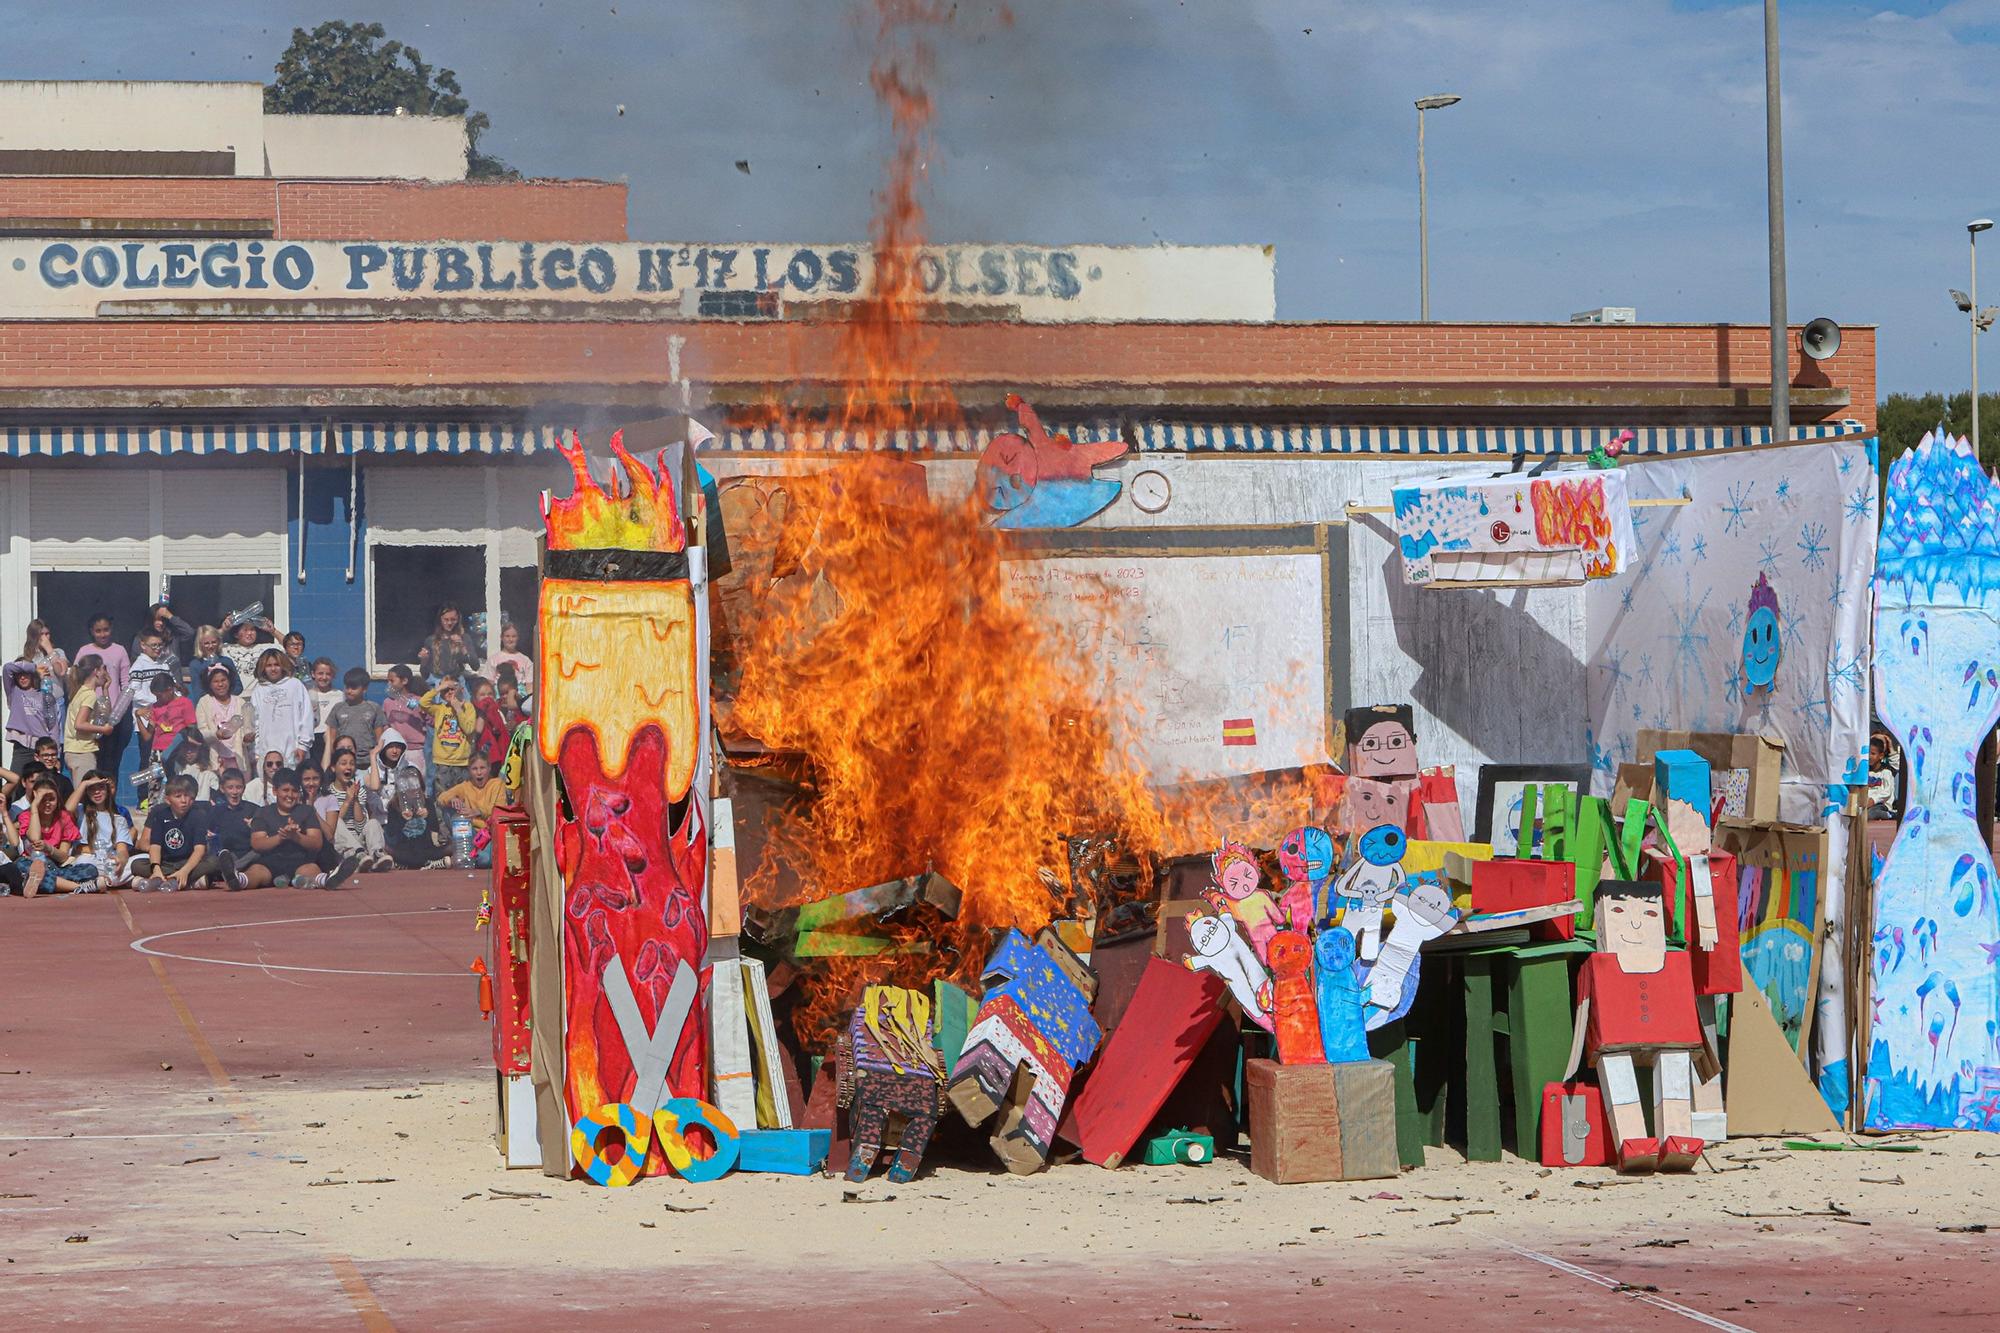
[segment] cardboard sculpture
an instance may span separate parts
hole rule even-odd
[[[1699,1019],[1687,954],[1666,948],[1666,908],[1657,885],[1608,880],[1598,885],[1596,917],[1600,948],[1587,959],[1578,979],[1576,1023],[1567,1081],[1586,1057],[1593,1063],[1607,1107],[1619,1171],[1690,1170],[1705,1145],[1693,1135],[1694,1077],[1712,1077],[1717,1063]],[[1637,1060],[1653,1065],[1654,1129],[1649,1136],[1635,1073]]]
[[[1438,884],[1417,884],[1391,901],[1396,919],[1388,937],[1367,975],[1365,1028],[1370,1032],[1406,1015],[1413,1004],[1420,975],[1421,946],[1449,932],[1460,920],[1447,892]]]
[[[1351,863],[1336,882],[1334,901],[1341,913],[1340,924],[1357,938],[1357,956],[1363,964],[1372,965],[1380,949],[1383,914],[1405,880],[1401,862],[1407,842],[1401,827],[1381,824],[1364,832],[1354,843]]]
[[[1594,471],[1534,477],[1516,474],[1476,480],[1452,478],[1395,487],[1391,497],[1406,583],[1433,587],[1524,586],[1566,586],[1615,576],[1624,570],[1634,543],[1626,480],[1619,471]]]
[[[1369,1055],[1365,1033],[1363,1003],[1364,987],[1356,978],[1354,937],[1344,929],[1323,928],[1313,939],[1313,976],[1322,1055],[1326,1063],[1342,1063],[1368,1059]]]
[[[1543,1095],[1539,1160],[1544,1167],[1604,1166],[1612,1164],[1615,1159],[1600,1091],[1595,1084],[1580,1081],[1546,1084]]]
[[[968,1124],[976,1126],[998,1116],[989,1138],[994,1150],[1011,1172],[1027,1175],[1044,1167],[1075,1071],[1093,1055],[1103,1035],[1089,1010],[1091,995],[1078,980],[1095,981],[1049,930],[1032,944],[1019,931],[1009,930],[982,972],[983,1001],[951,1075],[948,1098]]]
[[[1222,1016],[1223,983],[1213,972],[1195,972],[1156,956],[1147,960],[1136,991],[1101,1053],[1091,1078],[1074,1105],[1075,1135],[1084,1159],[1110,1169],[1120,1165],[1190,1068]]]
[[[1351,840],[1373,828],[1385,825],[1403,830],[1407,836],[1415,836],[1410,829],[1421,826],[1422,811],[1419,799],[1421,778],[1382,779],[1348,777],[1340,780],[1340,796],[1335,817],[1336,829]]]
[[[1811,1050],[1819,961],[1826,907],[1825,862],[1828,835],[1826,829],[1787,824],[1749,825],[1724,822],[1717,833],[1732,856],[1736,867],[1735,909],[1742,984],[1763,992],[1771,1011],[1802,1062]]]
[[[499,1103],[498,1140],[507,1167],[540,1167],[542,1160],[537,1129],[537,1110],[532,1082],[529,986],[531,873],[529,863],[529,819],[523,811],[501,807],[493,816],[494,844],[487,966],[493,990],[493,1050]]]
[[[1879,715],[1893,732],[1909,764],[1905,817],[1875,886],[1871,965],[1873,1012],[1867,1046],[1865,1126],[1871,1129],[1937,1127],[2000,1130],[2000,883],[1975,815],[1973,756],[2000,714],[2000,493],[1964,439],[1927,435],[1917,448],[1896,461],[1889,474],[1875,583],[1875,688]]]
[[[1195,912],[1186,918],[1192,952],[1182,959],[1188,970],[1212,973],[1221,980],[1247,1017],[1268,1031],[1274,1029],[1271,1014],[1273,1000],[1270,976],[1247,942],[1238,934],[1230,915]]]
[[[1377,779],[1414,778],[1419,776],[1413,708],[1406,704],[1394,705],[1385,704],[1347,710],[1344,717],[1346,765],[1351,776]]]
[[[1301,826],[1286,834],[1278,849],[1278,860],[1287,884],[1279,900],[1284,924],[1294,931],[1307,931],[1315,924],[1327,882],[1336,864],[1338,852],[1333,835],[1325,829],[1313,826]]]
[[[1400,1173],[1395,1134],[1394,1066],[1383,1060],[1314,1065],[1285,1065],[1262,1058],[1246,1062],[1245,1077],[1252,1143],[1251,1170],[1274,1183],[1393,1178]]]
[[[537,731],[539,755],[559,771],[564,795],[555,836],[564,910],[562,1012],[537,1016],[564,1033],[565,1101],[572,1122],[624,1101],[649,1115],[663,1098],[657,1089],[649,1106],[634,1051],[645,1042],[667,1096],[707,1095],[707,1047],[694,995],[676,1011],[668,1001],[703,962],[709,942],[704,907],[708,835],[694,794],[708,707],[698,649],[703,637],[702,550],[689,545],[673,478],[628,454],[614,435],[612,449],[621,478],[608,491],[591,477],[580,445],[564,446],[576,480],[572,496],[542,498],[547,540],[539,604]]]
[[[1204,895],[1217,910],[1227,910],[1241,927],[1260,963],[1268,964],[1268,945],[1273,935],[1285,925],[1285,915],[1272,895],[1261,887],[1261,870],[1253,853],[1241,843],[1227,842],[1212,857],[1212,888]]]
[[[887,1178],[900,1184],[914,1177],[943,1108],[944,1068],[932,1044],[933,1023],[929,997],[918,991],[888,986],[868,986],[840,1043],[838,1104],[849,1109],[852,1147],[845,1178],[858,1182],[868,1178],[881,1152],[893,1118],[901,1121],[901,1138]]]
[[[1095,477],[1092,470],[1123,456],[1129,446],[1120,439],[1076,443],[1065,435],[1048,433],[1032,406],[1015,393],[1004,400],[1020,422],[1021,432],[996,434],[980,459],[976,475],[979,496],[997,528],[1071,528],[1109,505],[1120,493],[1121,483],[1115,479]]]
[[[1309,1064],[1324,1063],[1312,959],[1312,947],[1305,932],[1286,929],[1272,939],[1270,949],[1270,966],[1273,980],[1275,1033],[1280,1061],[1286,1064]]]

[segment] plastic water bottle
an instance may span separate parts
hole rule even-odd
[[[453,818],[451,825],[451,836],[454,863],[461,869],[472,869],[474,865],[474,827],[470,818],[462,815]]]

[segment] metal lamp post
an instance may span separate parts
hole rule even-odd
[[[1771,378],[1771,426],[1773,443],[1790,437],[1789,349],[1784,213],[1782,133],[1777,0],[1764,0],[1767,178],[1767,214],[1769,265],[1769,301]]]
[[[1420,319],[1425,322],[1430,320],[1429,301],[1427,202],[1427,177],[1425,157],[1425,112],[1451,106],[1462,100],[1459,95],[1440,94],[1427,96],[1416,100],[1415,105],[1419,115],[1418,133],[1420,264]]]
[[[2000,307],[1979,308],[1977,300],[1977,235],[1994,227],[1993,219],[1981,218],[1967,223],[1970,254],[1970,293],[1960,293],[1954,289],[1951,293],[1959,309],[1968,314],[1970,322],[1971,424],[1970,440],[1975,458],[1979,456],[1980,426],[1979,353],[1978,336],[1993,325]]]

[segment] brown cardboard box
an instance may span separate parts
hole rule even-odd
[[[1269,1059],[1252,1059],[1244,1066],[1251,1134],[1251,1168],[1257,1174],[1277,1183],[1394,1178],[1399,1172],[1396,1144],[1393,1066],[1387,1061],[1373,1060],[1331,1065],[1281,1065]]]
[[[1721,733],[1697,733],[1642,729],[1636,734],[1637,762],[1650,766],[1657,750],[1689,749],[1704,757],[1715,772],[1744,768],[1749,774],[1749,787],[1744,821],[1758,823],[1775,822],[1779,817],[1779,792],[1784,746],[1781,740],[1757,734]],[[1644,789],[1633,794],[1645,797]]]

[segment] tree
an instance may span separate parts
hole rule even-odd
[[[294,28],[290,44],[277,61],[274,80],[265,86],[264,105],[267,112],[309,114],[393,114],[398,108],[420,115],[463,116],[469,136],[468,175],[475,178],[518,179],[519,173],[499,159],[480,152],[479,139],[491,123],[484,112],[472,112],[453,70],[427,65],[416,48],[387,40],[383,25],[327,21],[310,31]]]
[[[1885,470],[1894,459],[1918,444],[1925,433],[1941,425],[1954,436],[1969,436],[1971,423],[1970,393],[1962,392],[1948,396],[1937,393],[1918,395],[1891,393],[1878,404],[1878,430],[1881,466]],[[1982,463],[1992,468],[2000,458],[2000,394],[1981,394],[1980,413]]]

